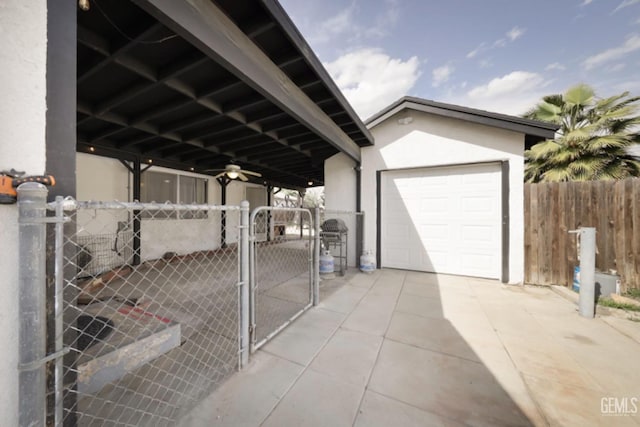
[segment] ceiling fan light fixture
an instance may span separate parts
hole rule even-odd
[[[227,172],[227,177],[231,179],[235,179],[239,177],[238,172],[234,171],[231,171]]]

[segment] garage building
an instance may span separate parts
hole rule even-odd
[[[349,161],[342,153],[325,162],[325,181],[328,209],[352,209],[347,193],[353,189],[359,194],[359,206],[365,213],[365,248],[376,251],[378,266],[450,274],[498,279],[506,283],[520,283],[523,279],[523,191],[524,151],[535,143],[554,136],[556,126],[526,119],[406,96],[370,118],[366,123],[375,140],[375,146],[361,148],[362,162],[349,171],[344,168]],[[344,185],[350,179],[353,186]]]

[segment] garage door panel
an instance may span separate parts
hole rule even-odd
[[[395,265],[399,268],[411,268],[410,251],[407,247],[403,248],[393,247],[395,248],[388,248],[386,255],[387,255],[389,262]]]
[[[391,171],[382,173],[381,201],[382,205],[382,265],[388,267],[495,278],[499,278],[501,237],[500,170],[499,164],[441,168],[429,168],[407,171]]]
[[[424,268],[420,271],[434,271],[438,267],[447,266],[450,264],[449,255],[448,251],[430,250],[428,253],[424,252],[421,255],[420,260]]]
[[[436,242],[440,241],[443,242],[447,242],[449,238],[450,232],[449,230],[450,228],[448,224],[424,224],[419,227],[419,231],[418,236],[423,243]]]
[[[481,272],[486,271],[486,265],[490,264],[495,263],[496,259],[495,255],[485,254],[480,254],[469,252],[463,252],[460,258],[461,262],[461,266],[467,271],[474,271]]]
[[[397,241],[407,241],[410,237],[412,233],[411,227],[405,222],[401,223],[390,223],[387,228],[384,237],[387,237],[388,242],[393,245]]]
[[[495,199],[495,195],[492,197],[462,196],[461,199],[461,210],[463,215],[468,214],[483,214],[490,215],[493,217],[496,213]]]
[[[461,241],[462,245],[475,245],[480,244],[485,248],[493,253],[497,250],[497,242],[494,226],[468,225],[461,225]]]
[[[438,215],[445,212],[449,211],[449,205],[447,197],[432,197],[426,196],[420,200],[420,210],[422,215]]]

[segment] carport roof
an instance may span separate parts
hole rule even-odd
[[[395,114],[405,109],[411,109],[440,116],[458,119],[466,121],[513,131],[525,134],[525,145],[527,149],[536,143],[546,139],[553,138],[559,126],[554,124],[476,109],[419,98],[406,96],[402,98],[366,120],[367,127],[371,129]]]
[[[92,0],[89,12],[77,11],[77,150],[124,159],[134,159],[172,168],[202,172],[233,162],[264,175],[259,181],[294,188],[306,187],[309,180],[318,185],[324,181],[323,160],[341,151],[359,162],[360,147],[374,144],[371,136],[285,12],[276,0],[195,0],[188,2],[169,0],[150,0],[116,1]]]

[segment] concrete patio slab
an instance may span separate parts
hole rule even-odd
[[[448,319],[427,318],[400,312],[396,312],[393,316],[388,330],[386,334],[386,338],[406,344],[441,353],[479,362],[478,358],[470,346],[456,333],[451,332],[455,328]]]
[[[351,312],[364,296],[367,292],[367,288],[355,286],[348,284],[336,291],[336,296],[321,302],[318,306],[320,308],[347,314]]]
[[[344,319],[345,314],[327,310],[320,309],[316,309],[308,312],[266,344],[262,349],[269,353],[304,366],[308,365],[315,356],[334,333]]]
[[[357,413],[359,404],[363,393],[362,387],[358,387],[312,370],[306,370],[300,378],[262,425],[266,427],[299,426],[329,426],[338,427],[343,426],[347,427],[352,425]]]
[[[430,426],[435,427],[463,427],[464,425],[453,420],[444,418],[420,409],[371,391],[366,391],[355,425],[357,427],[387,427],[391,426],[418,427]]]
[[[316,371],[339,379],[354,385],[362,387],[366,386],[381,346],[383,338],[381,337],[343,329],[339,329],[309,366]]]
[[[249,367],[232,378],[197,408],[185,421],[185,426],[235,425],[272,426],[463,426],[604,426],[615,425],[640,427],[640,417],[631,402],[640,410],[640,374],[638,370],[640,323],[610,318],[584,319],[577,315],[574,304],[547,288],[508,286],[495,281],[392,270],[379,270],[370,275],[354,274],[344,280],[345,284],[300,318],[253,356]],[[614,413],[616,399],[628,404]]]
[[[250,365],[242,372],[235,375],[220,389],[215,392],[193,410],[188,417],[184,419],[180,425],[184,427],[197,426],[223,426],[227,425],[242,426],[257,426],[264,420],[294,383],[302,372],[304,367],[264,352],[259,352],[253,357]]]
[[[483,364],[440,353],[422,349],[389,340],[385,340],[368,388],[373,391],[387,395],[395,399],[435,414],[453,419],[465,424],[493,426],[497,425],[528,426],[532,424]]]
[[[602,398],[608,396],[597,390],[581,388],[548,379],[525,376],[526,381],[532,392],[536,397],[550,425],[555,426],[600,426],[604,427],[617,426],[627,426],[636,427],[640,425],[639,415],[635,414],[628,416],[624,416],[613,414],[608,415],[602,414],[601,409]]]

